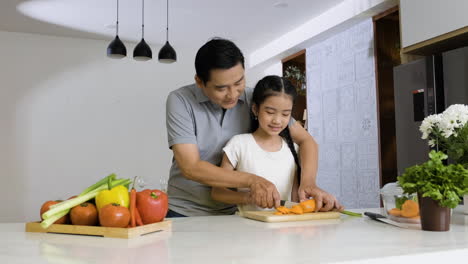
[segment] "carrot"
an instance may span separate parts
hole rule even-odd
[[[281,206],[276,208],[277,212],[280,212],[282,214],[288,214],[290,211],[290,209],[284,206]]]
[[[394,208],[390,210],[387,212],[391,215],[396,216],[401,216],[401,210],[397,208]]]
[[[294,205],[290,210],[291,213],[298,214],[302,214],[304,213],[303,208],[299,205]]]
[[[136,190],[133,188],[132,187],[130,194],[130,214],[131,218],[130,225],[131,227],[135,227],[136,225],[135,213],[136,203]]]
[[[418,203],[412,200],[407,200],[402,204],[401,216],[411,218],[419,215],[419,208]]]
[[[305,201],[304,201],[299,204],[302,208],[304,213],[314,212],[316,208],[316,203],[314,199],[310,199]]]
[[[135,208],[135,212],[136,224],[137,226],[141,226],[143,225],[142,221],[138,208]]]
[[[273,215],[283,215],[283,213],[279,211],[277,211],[273,213],[275,214]]]

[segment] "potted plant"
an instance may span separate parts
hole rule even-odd
[[[436,147],[448,155],[449,161],[450,163],[461,164],[468,169],[468,105],[454,104],[449,107],[441,114],[429,116],[425,118],[420,127],[423,139],[427,139],[429,146]],[[464,210],[465,214],[468,214],[468,195],[464,195]]]
[[[464,168],[461,164],[444,164],[444,160],[447,160],[447,155],[440,151],[432,150],[429,154],[429,160],[422,164],[413,166],[406,169],[404,173],[398,177],[398,181],[404,192],[409,194],[413,193],[417,193],[421,220],[421,226],[423,230],[436,231],[448,231],[450,226],[451,209],[456,207],[461,201],[461,196],[468,193],[468,170]]]
[[[296,91],[299,96],[304,96],[306,92],[306,79],[305,72],[301,71],[298,66],[293,65],[289,65],[291,66],[287,66],[284,72],[284,77],[288,78],[296,87]]]

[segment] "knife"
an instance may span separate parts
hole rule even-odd
[[[283,200],[281,200],[280,203],[281,206],[290,207],[295,206],[293,205],[298,205],[299,203],[289,201]]]
[[[388,218],[380,214],[371,212],[365,212],[364,214],[373,220],[388,224],[402,228],[411,229],[421,230],[421,226],[418,224],[412,224],[402,223],[388,219]]]

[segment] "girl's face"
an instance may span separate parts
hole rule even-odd
[[[257,108],[256,104],[253,106],[254,114],[258,117],[259,125],[259,129],[263,130],[266,134],[271,135],[278,135],[283,129],[287,127],[290,119],[293,105],[292,97],[286,94],[280,94],[267,97],[263,103]]]

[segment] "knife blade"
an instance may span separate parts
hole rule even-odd
[[[293,205],[298,205],[299,203],[289,201],[283,200],[281,200],[280,203],[281,206],[290,207],[295,206]]]
[[[386,217],[380,214],[371,212],[364,212],[364,214],[373,220],[384,223],[399,227],[401,228],[410,229],[420,230],[421,228],[422,227],[418,224],[414,224],[402,223],[389,219]]]

